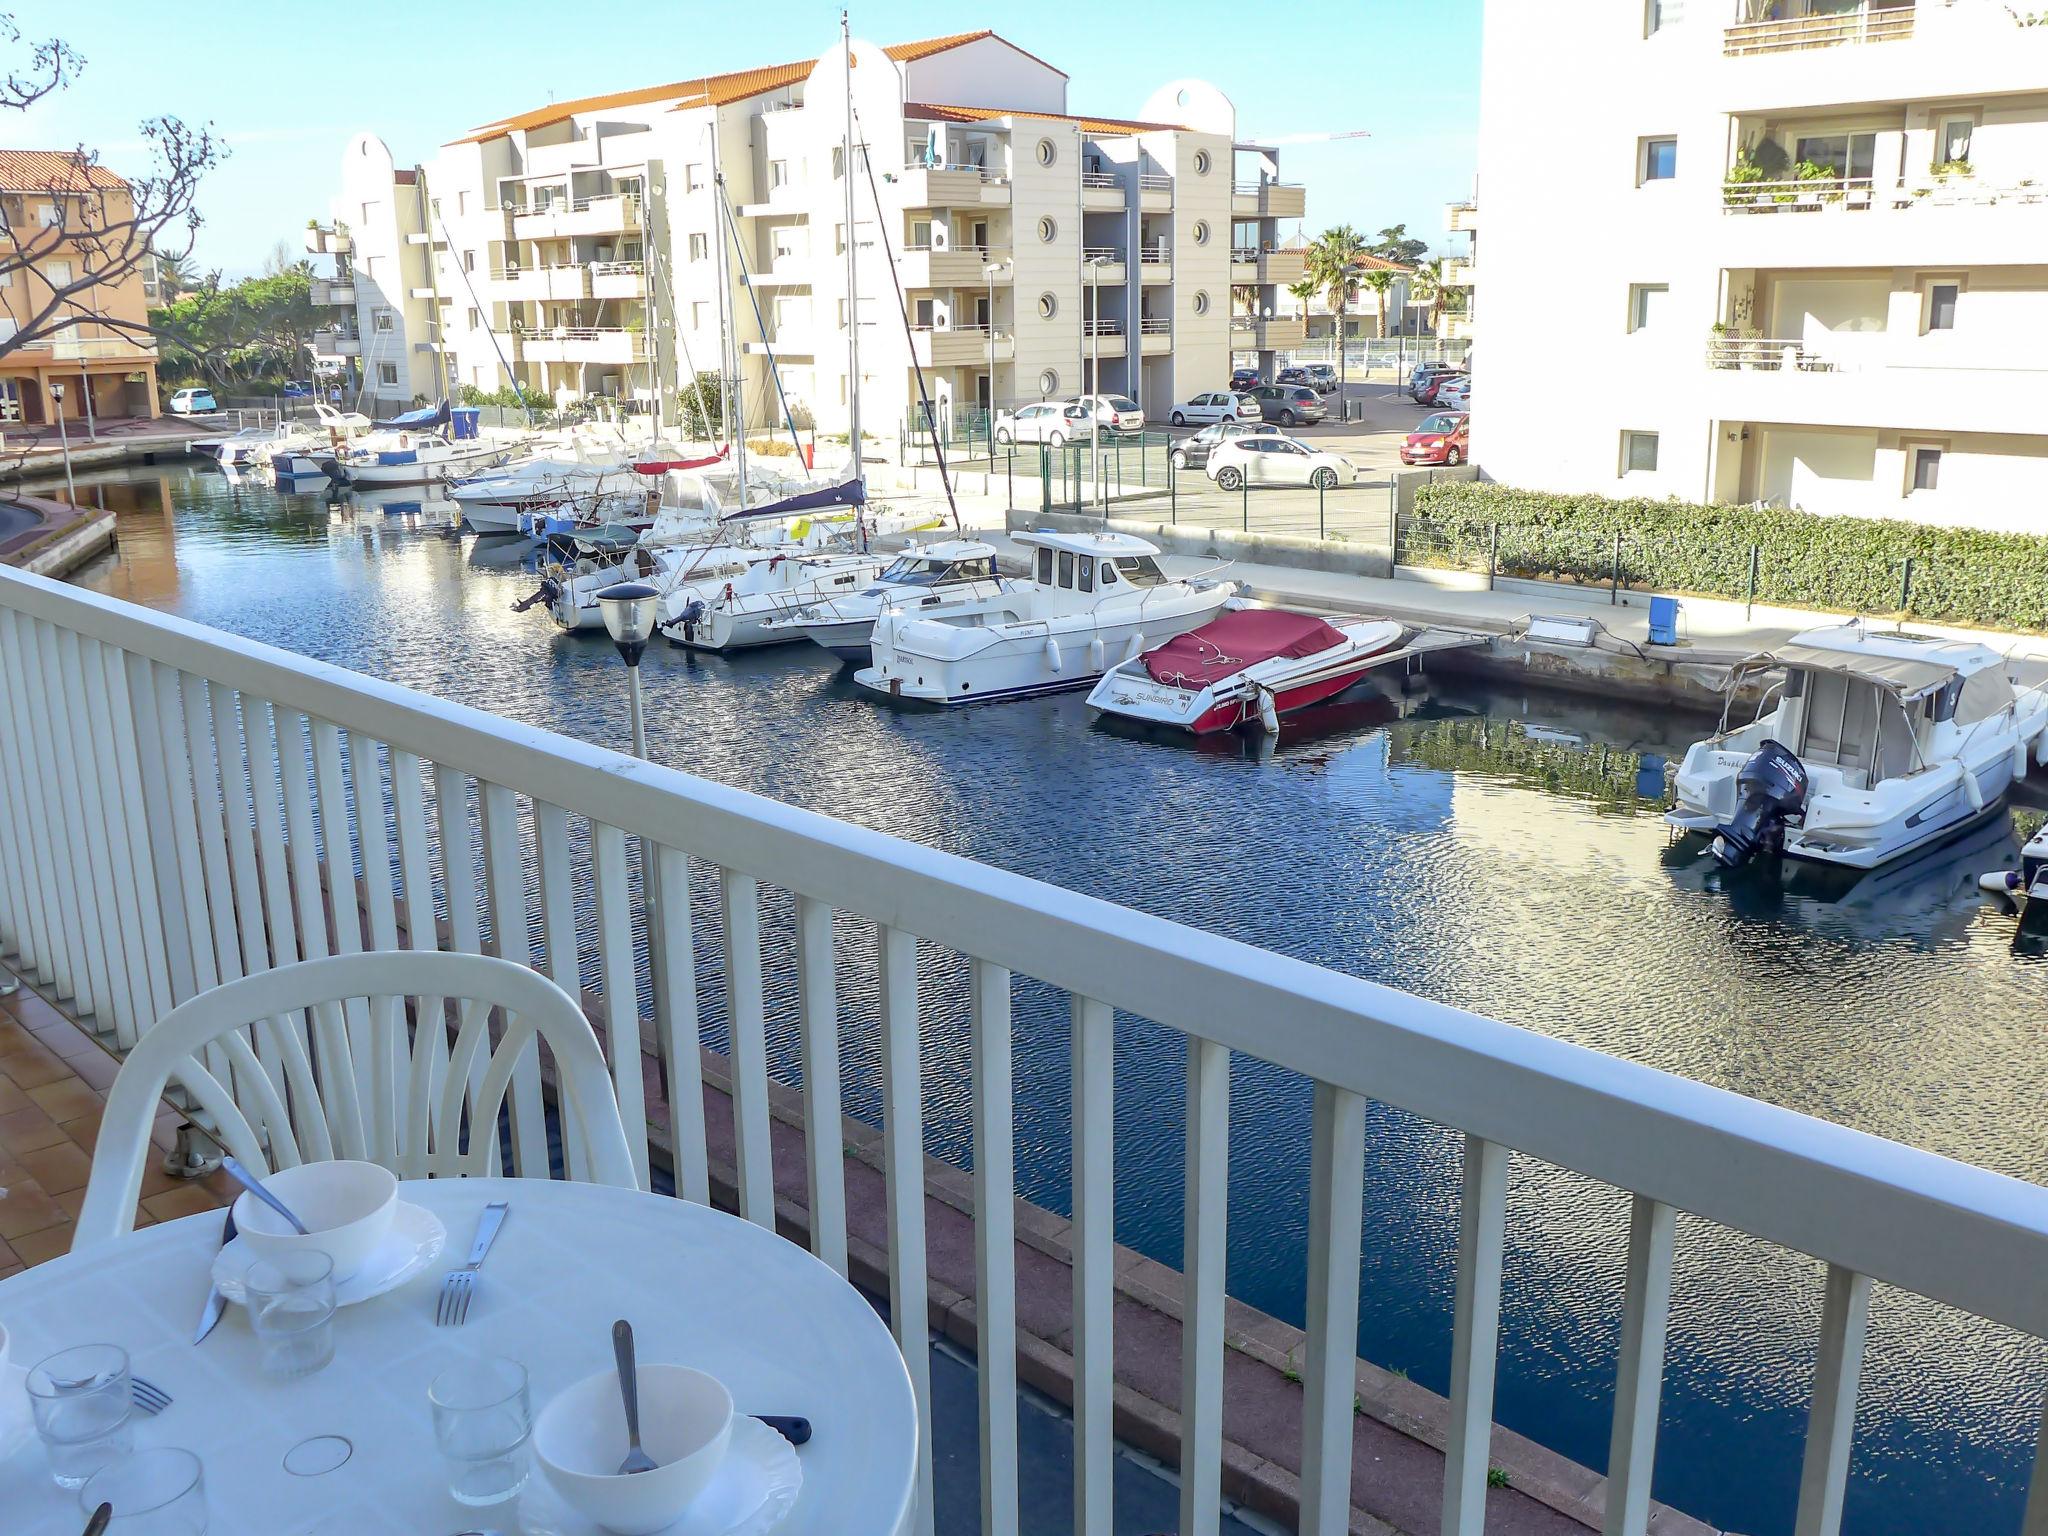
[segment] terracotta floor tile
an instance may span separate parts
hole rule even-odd
[[[144,1199],[142,1206],[151,1216],[160,1221],[167,1221],[207,1211],[220,1209],[220,1202],[207,1191],[195,1185],[188,1184],[183,1187]]]
[[[83,1053],[63,1058],[77,1076],[90,1087],[103,1092],[110,1091],[121,1063],[94,1044]]]
[[[0,1280],[4,1280],[23,1272],[23,1266],[16,1264],[11,1265],[5,1264],[0,1264]]]
[[[19,1110],[0,1116],[0,1149],[18,1157],[21,1153],[53,1145],[68,1138],[55,1122],[38,1106],[32,1103]]]
[[[25,986],[9,1000],[14,1014],[21,1023],[32,1030],[54,1022],[68,1022],[65,1015]]]
[[[98,1135],[104,1112],[104,1103],[84,1115],[60,1123],[66,1136],[89,1152],[93,1151],[97,1144]]]
[[[29,1097],[53,1120],[59,1122],[75,1119],[90,1113],[104,1102],[94,1090],[76,1077],[66,1076],[63,1080],[28,1088]]]
[[[68,1058],[87,1050],[99,1049],[97,1042],[79,1026],[68,1019],[56,1018],[30,1027],[31,1032],[39,1043],[62,1057]]]
[[[64,1060],[32,1038],[29,1043],[0,1056],[0,1075],[8,1078],[21,1088],[29,1090],[55,1082],[76,1079]]]
[[[31,1102],[27,1096],[26,1091],[14,1084],[10,1079],[0,1076],[0,1114],[11,1113]]]
[[[66,1214],[32,1178],[16,1181],[0,1198],[0,1237],[20,1250],[19,1238],[55,1225],[68,1225]]]
[[[91,1159],[86,1152],[68,1141],[20,1155],[20,1163],[46,1193],[54,1196],[73,1190],[82,1190],[89,1181],[92,1169]]]
[[[69,1253],[75,1228],[67,1221],[63,1224],[13,1240],[13,1244],[25,1264],[32,1266]]]
[[[9,1265],[19,1265],[20,1260],[6,1240],[0,1238],[0,1271]]]
[[[0,1055],[4,1055],[22,1047],[39,1043],[28,1026],[9,1014],[0,1013]]]

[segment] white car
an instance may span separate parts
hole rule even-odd
[[[1105,396],[1082,396],[1071,402],[1082,411],[1084,431],[1086,430],[1088,413],[1092,410],[1103,432],[1135,432],[1143,429],[1145,422],[1143,411],[1135,400],[1119,395]]]
[[[1278,434],[1238,437],[1218,444],[1206,464],[1206,474],[1225,491],[1236,490],[1245,485],[1311,485],[1326,489],[1353,482],[1358,474],[1355,466],[1341,456],[1312,448],[1297,440]]]
[[[178,390],[169,397],[167,408],[169,413],[178,415],[209,414],[216,412],[218,407],[211,392],[204,388],[188,388]]]
[[[1469,375],[1445,381],[1438,389],[1434,402],[1437,409],[1470,412],[1471,382]]]
[[[1015,442],[1048,444],[1056,447],[1089,434],[1090,426],[1086,408],[1077,402],[1040,402],[1023,406],[1014,412],[998,413],[993,432],[995,441],[1001,445]]]
[[[1174,426],[1261,420],[1260,404],[1254,396],[1227,391],[1201,394],[1174,407],[1169,420]]]
[[[1203,428],[1175,445],[1170,456],[1174,470],[1203,469],[1216,446],[1225,441],[1250,436],[1281,435],[1278,427],[1253,417],[1245,421],[1220,423]]]

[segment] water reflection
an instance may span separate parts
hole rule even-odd
[[[656,647],[645,661],[655,757],[722,781],[2021,1177],[2048,1179],[2039,1033],[2048,960],[2014,952],[2012,919],[1969,899],[1975,874],[2006,857],[2014,821],[1848,892],[1723,884],[1671,842],[1659,817],[1664,773],[1699,723],[1597,702],[1444,682],[1363,690],[1259,743],[1130,735],[1092,725],[1078,695],[948,712],[891,712],[806,648],[725,658]],[[85,576],[87,584],[526,722],[615,746],[627,738],[626,701],[611,646],[509,610],[531,590],[530,545],[458,536],[449,510],[174,471],[139,488],[116,554]],[[1756,1536],[1790,1530],[1821,1282],[1811,1263],[1686,1218],[1680,1231],[1657,1491],[1686,1510]],[[2045,1364],[2041,1349],[1971,1320],[1881,1291],[1873,1310],[1848,1527],[1866,1533],[2015,1530]],[[1502,1420],[1595,1467],[1604,1464],[1627,1213],[1623,1199],[1562,1170],[1515,1161],[1498,1407]],[[1441,1128],[1373,1106],[1360,1351],[1441,1391],[1447,1382],[1460,1142]],[[1309,1089],[1290,1075],[1242,1060],[1233,1078],[1229,1282],[1233,1295],[1298,1322],[1302,1311]],[[1127,1018],[1120,1027],[1116,1116],[1119,1239],[1170,1263],[1179,1260],[1182,1050],[1172,1034]],[[1017,984],[1016,1134],[1023,1192],[1064,1210],[1068,1175],[1065,1000],[1050,987]],[[924,957],[929,1147],[959,1161],[969,1148],[967,1029],[959,969]],[[849,1111],[873,1116],[879,1101],[871,935],[844,917],[838,927]],[[706,1039],[722,1039],[715,893],[702,869],[695,887]],[[784,965],[767,977],[776,1070],[796,1075],[795,982]],[[791,929],[787,899],[769,892],[764,921],[773,954]]]

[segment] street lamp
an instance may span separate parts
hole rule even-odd
[[[988,471],[992,477],[994,469],[993,438],[993,423],[996,396],[995,317],[995,279],[1005,268],[1005,262],[984,263],[984,274],[988,287],[987,318],[987,343],[989,391],[985,425],[988,442]]]
[[[65,389],[62,383],[52,383],[49,388],[54,403],[60,440],[60,453],[64,467],[68,498],[72,505],[77,506],[77,497],[68,447],[68,439],[63,408]]]
[[[644,760],[648,756],[639,663],[655,627],[660,593],[653,586],[637,582],[624,582],[607,588],[596,594],[605,625],[628,669],[633,755]]]

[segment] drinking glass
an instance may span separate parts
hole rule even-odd
[[[262,1366],[270,1375],[287,1378],[304,1376],[324,1368],[334,1357],[333,1315],[337,1304],[330,1256],[317,1251],[306,1251],[251,1264],[245,1283],[252,1325],[260,1343]]]
[[[527,1444],[532,1422],[526,1368],[511,1359],[488,1358],[466,1361],[443,1370],[430,1385],[429,1396],[437,1444],[452,1465],[450,1483],[451,1497],[468,1506],[493,1505],[514,1497],[525,1486],[529,1474]]]
[[[145,1449],[99,1470],[85,1484],[80,1493],[80,1508],[88,1517],[102,1502],[111,1503],[114,1512],[107,1536],[204,1536],[208,1525],[202,1466],[197,1455],[180,1448]]]
[[[133,1448],[133,1403],[129,1356],[119,1345],[81,1345],[52,1354],[29,1371],[27,1384],[35,1425],[45,1445],[53,1478],[59,1487],[76,1490],[97,1470],[127,1455]]]

